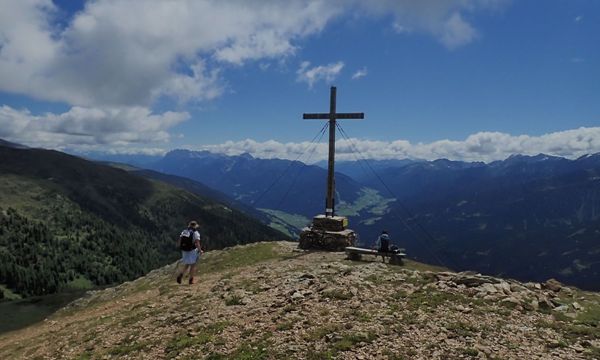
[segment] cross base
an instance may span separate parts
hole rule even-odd
[[[357,234],[352,230],[346,228],[348,224],[348,218],[339,216],[329,217],[323,215],[318,215],[313,218],[313,222],[310,227],[303,228],[300,234],[299,243],[298,247],[302,249],[309,249],[327,251],[343,251],[346,247],[355,245],[357,238]]]

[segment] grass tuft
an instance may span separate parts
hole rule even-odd
[[[198,273],[213,273],[226,271],[230,271],[236,268],[247,266],[273,259],[279,258],[280,254],[275,249],[278,244],[272,243],[258,243],[256,244],[249,244],[242,247],[232,248],[221,252],[216,256],[208,256],[210,253],[204,258],[200,260]]]
[[[202,327],[199,327],[195,335],[185,332],[181,332],[171,339],[167,345],[165,351],[168,358],[174,358],[178,356],[182,350],[193,346],[206,344],[215,340],[216,335],[224,330],[230,323],[225,322],[219,322]]]
[[[322,296],[326,298],[340,300],[348,300],[352,298],[353,296],[351,292],[343,290],[344,289],[331,289],[323,291]]]

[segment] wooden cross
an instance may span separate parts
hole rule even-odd
[[[329,120],[329,146],[328,169],[327,189],[326,208],[326,216],[333,217],[334,215],[334,195],[335,191],[334,170],[335,148],[335,135],[336,119],[364,119],[364,113],[336,113],[336,87],[331,87],[330,96],[330,109],[329,113],[303,113],[303,119],[314,119]]]

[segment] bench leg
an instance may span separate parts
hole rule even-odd
[[[347,257],[349,260],[356,261],[360,261],[362,257],[361,254],[353,253],[349,253]]]
[[[403,265],[402,257],[393,255],[393,256],[390,257],[390,259],[389,263],[395,265]]]

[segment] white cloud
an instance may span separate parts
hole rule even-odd
[[[325,81],[326,83],[330,83],[339,75],[345,64],[341,61],[335,63],[331,63],[327,65],[322,65],[310,67],[310,62],[304,60],[297,71],[297,81],[302,82],[306,82],[311,89],[315,83],[321,81]]]
[[[67,152],[71,152],[81,156],[89,156],[95,159],[95,155],[135,155],[158,156],[164,156],[168,151],[162,148],[134,147],[136,148],[126,147],[113,147],[109,149],[103,149],[99,151],[96,147],[93,146],[85,148],[80,147],[76,149],[71,149],[69,148]]]
[[[536,155],[540,153],[571,158],[576,158],[586,154],[600,152],[600,127],[587,128],[582,128],[552,133],[539,136],[520,135],[516,136],[498,132],[480,132],[469,136],[462,141],[442,140],[429,143],[411,143],[405,140],[387,141],[381,141],[354,139],[349,140],[344,139],[336,141],[336,159],[345,160],[356,160],[356,148],[362,156],[372,159],[402,159],[406,158],[431,160],[445,158],[453,160],[476,161],[482,161],[487,162],[504,159],[514,154]],[[204,146],[199,149],[230,155],[238,155],[246,152],[260,158],[274,158],[295,159],[299,157],[301,161],[306,161],[310,149],[314,146],[308,142],[292,143],[283,143],[272,140],[264,142],[259,142],[248,139],[243,141],[234,142],[230,141],[222,144]],[[328,147],[326,143],[318,143],[311,162],[327,159]]]
[[[21,94],[38,99],[65,103],[73,107],[66,113],[35,116],[26,110],[15,110],[5,106],[2,114],[0,135],[37,146],[62,147],[72,143],[76,145],[106,144],[163,141],[171,136],[167,132],[170,119],[185,120],[188,114],[168,112],[158,115],[150,113],[153,104],[162,97],[169,97],[180,103],[210,100],[220,96],[228,86],[220,69],[226,64],[240,65],[249,60],[288,56],[296,50],[293,41],[320,31],[331,18],[341,11],[326,1],[263,1],[259,2],[182,0],[172,1],[99,0],[89,2],[65,24],[59,25],[54,17],[58,10],[51,0],[26,0],[20,1],[0,0],[0,91]],[[144,126],[140,121],[158,121],[166,126],[137,133],[129,125]]]
[[[477,32],[472,26],[463,20],[462,16],[458,13],[454,13],[446,21],[439,35],[441,41],[447,48],[452,49],[462,46],[469,43],[477,37]]]
[[[198,59],[198,62],[190,66],[191,75],[176,74],[169,78],[165,83],[162,89],[157,90],[157,97],[161,94],[170,95],[182,102],[188,102],[192,100],[211,100],[221,95],[224,90],[224,86],[219,76],[219,70],[214,69],[209,73],[206,72],[204,62]]]
[[[357,79],[367,76],[368,72],[366,67],[362,67],[364,68],[358,70],[353,74],[351,78],[354,80]]]
[[[574,19],[575,22],[580,22],[583,18],[583,16],[579,15],[581,16],[576,16]]]
[[[240,65],[249,60],[289,56],[297,49],[292,41],[318,32],[341,10],[327,1],[211,1],[188,0],[174,1],[150,1],[120,0],[87,2],[83,10],[75,15],[63,29],[53,23],[54,4],[49,0],[10,1],[2,0],[0,16],[0,90],[27,95],[46,100],[63,102],[75,106],[149,106],[161,95],[171,96],[179,100],[207,100],[219,95],[223,89],[217,70],[225,63]],[[206,65],[210,59],[213,67]]]
[[[470,23],[465,20],[465,15],[483,10],[496,11],[503,8],[509,4],[511,0],[421,0],[417,1],[411,0],[371,0],[358,3],[361,8],[376,16],[384,16],[390,14],[394,17],[393,28],[399,33],[425,33],[433,36],[450,50],[467,44],[476,39],[478,32]]]
[[[57,10],[51,0],[26,0],[20,1],[0,0],[0,91],[23,94],[45,100],[63,102],[75,106],[150,106],[156,98],[164,95],[174,97],[178,100],[209,100],[224,92],[218,70],[226,63],[240,65],[247,61],[290,56],[298,52],[298,40],[320,32],[337,16],[354,12],[360,16],[367,14],[383,17],[393,14],[394,23],[412,31],[432,34],[450,49],[466,44],[476,38],[477,31],[465,20],[464,13],[499,7],[501,0],[375,0],[367,2],[355,0],[340,1],[310,0],[221,1],[193,0],[168,1],[104,0],[90,1],[64,25],[58,25],[54,17]]]
[[[410,29],[403,25],[397,22],[394,22],[392,25],[393,29],[399,34],[411,33],[410,32],[412,31]]]
[[[343,15],[373,16],[385,19],[391,15],[394,24],[399,24],[412,33],[425,33],[433,36],[449,48],[461,47],[476,38],[477,31],[467,20],[467,13],[500,7],[504,0],[375,0],[367,2],[355,0],[296,0],[232,1],[182,0],[175,1],[99,0],[85,2],[84,8],[67,19],[57,19],[61,13],[52,0],[0,0],[0,91],[24,95],[36,99],[68,104],[72,109],[62,114],[33,115],[27,111],[3,108],[0,133],[38,145],[61,146],[72,140],[75,144],[149,141],[169,139],[168,127],[136,135],[127,127],[133,112],[141,119],[157,117],[166,122],[174,113],[152,114],[151,110],[160,98],[167,97],[181,104],[192,101],[208,101],[222,95],[229,87],[223,71],[229,66],[241,66],[250,61],[279,62],[299,52],[303,40],[324,30],[332,20]],[[297,72],[297,79],[311,86],[319,81],[332,82],[344,67],[343,61],[331,64],[311,67],[305,62]],[[72,124],[73,129],[56,124]],[[81,129],[84,135],[74,135]],[[77,116],[77,121],[66,119]]]
[[[19,110],[5,105],[0,107],[0,138],[4,138],[30,146],[62,149],[67,147],[74,148],[95,148],[99,146],[125,146],[143,143],[164,143],[170,139],[169,129],[189,118],[189,114],[185,112],[172,112],[168,111],[161,114],[154,114],[149,109],[142,107],[98,108],[74,107],[62,114],[54,114],[50,113],[39,116],[33,115],[27,110]]]

